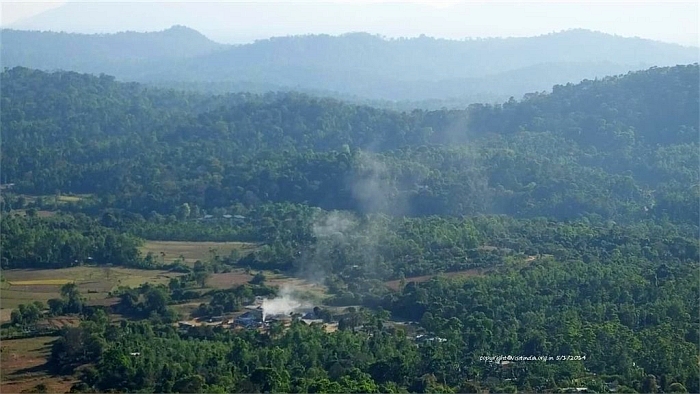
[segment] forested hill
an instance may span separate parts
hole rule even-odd
[[[561,219],[591,216],[627,221],[646,218],[666,218],[698,227],[698,65],[658,68],[574,85],[556,86],[552,94],[537,94],[501,105],[474,105],[463,111],[418,111],[401,113],[295,94],[207,96],[148,89],[135,84],[122,84],[110,78],[62,72],[49,74],[18,67],[2,73],[3,182],[14,182],[18,191],[39,194],[60,192],[98,193],[108,206],[146,213],[153,211],[168,214],[185,202],[206,210],[238,204],[253,206],[266,202],[294,202],[330,209],[348,209],[363,212],[378,211],[401,215],[470,215],[482,213],[505,213],[520,217],[544,216]]]
[[[114,75],[121,80],[178,85],[198,89],[227,89],[256,91],[285,90],[332,92],[340,96],[355,96],[366,99],[399,100],[418,100],[456,98],[460,102],[471,102],[504,100],[511,96],[520,97],[525,93],[550,89],[554,84],[580,81],[655,66],[669,66],[697,62],[697,49],[635,38],[625,38],[584,30],[574,30],[527,38],[498,38],[457,41],[424,37],[390,40],[364,33],[355,33],[338,36],[316,35],[270,38],[245,45],[220,45],[210,41],[196,31],[182,27],[174,27],[161,32],[91,35],[3,30],[2,51],[3,64],[8,67],[21,66],[52,71],[57,69]]]
[[[145,75],[148,70],[167,62],[209,54],[225,47],[208,39],[197,31],[181,26],[174,26],[169,29],[159,32],[140,33],[136,32],[124,32],[113,34],[99,34],[91,35],[72,33],[41,31],[27,31],[7,29],[2,30],[1,53],[4,67],[25,66],[47,70],[65,70],[87,72],[97,74],[104,73],[130,77],[125,79],[138,79],[140,75]]]
[[[26,301],[49,293],[10,278],[11,273],[33,279],[36,268],[74,267],[75,271],[52,271],[47,275],[74,279],[47,302],[50,320],[80,319],[80,325],[62,328],[43,367],[18,370],[14,377],[31,372],[32,392],[51,390],[38,380],[46,367],[55,379],[75,382],[70,392],[321,392],[338,393],[571,392],[582,386],[594,392],[699,392],[697,272],[700,211],[698,64],[647,70],[573,85],[555,86],[551,94],[534,94],[499,105],[476,104],[462,110],[397,112],[294,93],[208,95],[157,89],[107,76],[13,68],[0,73],[0,128],[3,132],[0,238],[3,289],[22,296],[1,334],[38,335],[44,304]],[[258,296],[291,304],[296,290],[313,291],[314,315],[325,322],[308,325],[293,312],[290,325],[267,320],[261,329],[231,329],[219,324],[176,329],[173,324],[189,318],[234,317]],[[227,252],[191,241],[231,241],[255,243]],[[211,257],[189,264],[184,252],[206,247]],[[133,269],[111,281],[98,284],[94,275],[108,277],[119,264]],[[156,269],[139,288],[128,287],[140,269]],[[41,356],[14,344],[19,360]],[[167,251],[142,240],[170,241]],[[513,355],[509,364],[483,358]],[[88,271],[82,280],[67,272]],[[166,255],[183,254],[171,264]],[[307,286],[302,278],[325,286]]]

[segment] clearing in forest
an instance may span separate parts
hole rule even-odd
[[[322,299],[328,297],[328,291],[327,287],[321,284],[311,282],[305,279],[290,277],[285,276],[281,274],[271,274],[265,273],[267,276],[267,285],[276,286],[280,288],[288,288],[303,295],[320,301]]]
[[[405,283],[407,284],[411,282],[419,283],[428,281],[436,277],[446,277],[453,278],[458,277],[462,278],[484,276],[488,270],[481,268],[475,268],[461,271],[438,273],[440,274],[426,275],[413,277],[409,277],[405,278]],[[401,280],[391,280],[384,283],[391,289],[397,291],[400,289]]]
[[[254,275],[245,273],[243,269],[237,269],[226,273],[215,273],[210,275],[206,283],[206,287],[216,289],[228,289],[235,286],[246,284],[253,279]]]
[[[274,273],[270,271],[252,271],[248,274],[242,269],[236,269],[226,273],[216,273],[211,275],[206,282],[206,287],[217,289],[225,289],[249,283],[254,277],[255,273],[261,272],[266,277],[264,284],[270,286],[282,288],[287,288],[313,299],[321,299],[327,297],[327,288],[322,285],[313,283],[304,279],[292,277],[279,273]]]
[[[412,282],[419,283],[428,281],[435,277],[462,278],[484,276],[503,266],[495,266],[493,267],[489,267],[477,268],[459,271],[438,273],[438,274],[409,277],[405,278],[405,284]],[[521,268],[530,264],[538,258],[538,256],[528,256],[520,255],[519,260],[514,260],[521,263],[517,266]],[[397,291],[400,289],[400,280],[391,280],[384,283],[391,289]],[[541,255],[541,257],[551,257],[551,255],[545,255]]]
[[[20,304],[26,304],[35,301],[47,302],[50,298],[60,298],[60,288],[66,283],[75,282],[84,297],[92,304],[102,304],[109,297],[108,293],[120,286],[136,287],[147,282],[156,284],[168,282],[171,278],[182,274],[158,270],[147,270],[117,267],[106,267],[84,266],[59,269],[17,269],[3,270],[2,274],[4,279],[0,295],[2,299],[0,321],[7,321],[9,314],[4,311],[15,308]]]
[[[233,251],[237,250],[243,254],[253,251],[258,245],[254,243],[234,242],[200,242],[178,241],[147,241],[140,249],[144,256],[150,252],[161,262],[168,263],[175,261],[182,256],[186,262],[191,264],[198,260],[205,261],[211,259],[214,255],[218,255],[222,257],[227,256]]]
[[[42,210],[40,210],[36,212],[37,217],[44,218],[55,216],[58,213],[54,211]],[[21,216],[26,216],[27,214],[27,210],[25,209],[21,209],[19,210],[13,210],[12,209],[11,214],[16,215],[14,214]]]

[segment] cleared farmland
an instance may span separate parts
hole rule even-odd
[[[227,273],[219,273],[213,274],[207,279],[206,287],[214,289],[226,289],[247,283],[254,278],[255,273],[261,272],[266,278],[264,283],[269,286],[292,289],[295,292],[305,297],[320,301],[322,299],[328,296],[327,292],[327,288],[323,285],[311,282],[302,278],[290,277],[283,274],[278,274],[268,271],[256,271],[248,273],[241,269],[237,269]]]
[[[426,275],[413,277],[409,277],[405,278],[404,282],[408,283],[412,282],[419,283],[428,281],[435,277],[463,277],[461,278],[471,277],[482,276],[486,274],[486,270],[482,269],[471,269],[463,271],[448,272],[432,275]],[[385,285],[391,289],[397,291],[400,289],[401,280],[393,280],[391,281],[385,282]]]
[[[215,255],[224,256],[228,256],[232,251],[236,250],[244,254],[253,251],[259,246],[253,243],[235,242],[197,242],[175,241],[147,241],[140,249],[144,255],[150,252],[157,258],[166,263],[172,262],[178,259],[182,256],[186,263],[193,264],[196,260],[205,261],[210,259]]]
[[[83,296],[91,303],[101,304],[109,297],[108,293],[120,286],[136,287],[147,282],[156,284],[161,283],[166,283],[173,277],[181,275],[177,273],[155,270],[146,270],[115,267],[74,267],[61,269],[29,270],[24,269],[4,270],[2,274],[4,279],[0,293],[1,301],[0,307],[3,311],[15,308],[20,304],[35,301],[45,302],[49,299],[60,297],[60,289],[62,285],[72,282],[76,283]],[[4,322],[9,313],[1,313],[0,317]]]
[[[62,285],[74,282],[74,279],[46,279],[42,280],[36,280],[14,281],[8,281],[10,286],[20,286],[43,285]]]

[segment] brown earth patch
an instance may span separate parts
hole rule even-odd
[[[51,393],[66,393],[76,380],[71,377],[63,377],[53,376],[41,367],[47,362],[52,343],[58,337],[39,337],[22,339],[4,340],[0,346],[0,362],[2,366],[2,376],[0,380],[0,393],[19,393],[33,388],[40,384],[44,384]]]
[[[234,272],[222,273],[216,273],[211,275],[208,279],[206,285],[211,288],[222,289],[228,289],[235,286],[246,284],[253,278],[253,275],[247,274],[242,271],[232,271]]]

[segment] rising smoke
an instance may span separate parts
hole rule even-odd
[[[346,180],[346,185],[353,195],[358,214],[335,211],[327,212],[319,211],[314,218],[311,231],[315,239],[314,245],[303,253],[300,266],[300,276],[317,283],[326,283],[326,279],[356,265],[364,271],[363,276],[368,279],[381,279],[387,275],[388,265],[382,261],[382,246],[393,232],[389,231],[392,221],[386,214],[396,217],[417,213],[432,214],[468,215],[490,211],[493,201],[487,170],[483,162],[483,148],[469,136],[469,117],[465,114],[447,120],[434,140],[443,144],[439,149],[432,147],[409,148],[402,152],[378,154],[370,147],[366,150],[357,151],[353,156],[353,170]]]
[[[263,321],[268,317],[272,316],[283,315],[288,316],[292,313],[298,313],[303,312],[312,308],[312,304],[301,299],[296,295],[294,289],[289,286],[282,287],[278,296],[272,299],[264,299],[262,303]]]
[[[310,249],[306,250],[302,258],[302,263],[299,267],[299,275],[312,283],[324,284],[326,280],[332,271],[332,263],[338,259],[339,255],[349,248],[349,242],[352,234],[357,232],[358,223],[356,218],[351,213],[338,211],[326,212],[319,211],[314,217],[311,230],[316,242]]]
[[[366,151],[359,151],[355,159],[353,176],[348,179],[348,183],[359,209],[362,213],[383,213],[395,216],[401,216],[410,212],[410,205],[405,193],[399,191],[411,186],[403,179],[398,179],[399,171],[391,166],[388,156],[382,156]]]
[[[377,213],[388,213],[401,216],[406,210],[406,202],[398,194],[395,184],[394,173],[379,156],[370,152],[360,151],[355,157],[355,171],[346,181],[361,213],[371,214],[371,217],[361,217],[353,213],[338,211],[325,212],[319,211],[314,218],[311,229],[315,240],[314,245],[302,256],[303,262],[299,267],[301,276],[315,283],[325,283],[330,276],[356,265],[364,270],[364,276],[370,278],[380,278],[377,266],[379,254],[378,250],[379,244],[385,237],[388,220],[383,220]],[[348,262],[350,267],[340,264],[341,261]]]

